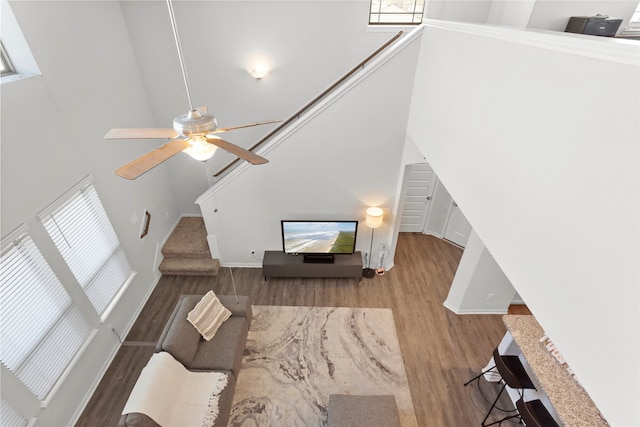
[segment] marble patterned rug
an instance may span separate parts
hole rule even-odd
[[[366,395],[391,394],[395,396],[403,427],[412,427],[417,425],[411,396],[391,309],[318,307],[253,306],[254,315],[236,387],[229,426],[257,427],[262,426],[327,426],[327,398],[331,394],[362,394]]]

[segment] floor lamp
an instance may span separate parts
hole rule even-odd
[[[374,233],[374,230],[382,225],[383,221],[383,210],[378,207],[369,207],[366,212],[366,224],[371,230],[371,234],[370,249],[368,259],[368,263],[367,268],[363,269],[363,276],[367,278],[371,278],[375,276],[375,270],[371,268],[372,249]]]

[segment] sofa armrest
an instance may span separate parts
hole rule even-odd
[[[144,414],[140,413],[130,413],[122,415],[119,422],[118,427],[160,427],[153,419]]]
[[[174,308],[164,327],[162,332],[157,342],[156,347],[156,352],[162,351],[162,343],[163,343],[176,316],[181,304],[181,298]]]

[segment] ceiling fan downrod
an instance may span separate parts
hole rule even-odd
[[[178,33],[172,2],[171,0],[167,0],[167,4],[169,12],[172,28],[179,60],[181,68],[189,105],[190,111],[194,110],[190,92],[186,69],[183,58],[181,45]]]
[[[218,126],[214,116],[212,114],[194,109],[191,96],[187,73],[178,32],[173,6],[171,0],[167,0],[167,3],[177,51],[189,104],[189,112],[174,119],[173,123],[173,127],[179,134],[187,136],[199,134],[200,135],[214,131]]]

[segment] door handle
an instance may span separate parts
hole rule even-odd
[[[431,196],[427,196],[426,199],[427,200],[429,201],[433,199],[432,198]]]
[[[453,202],[453,207],[458,207],[457,203]]]

